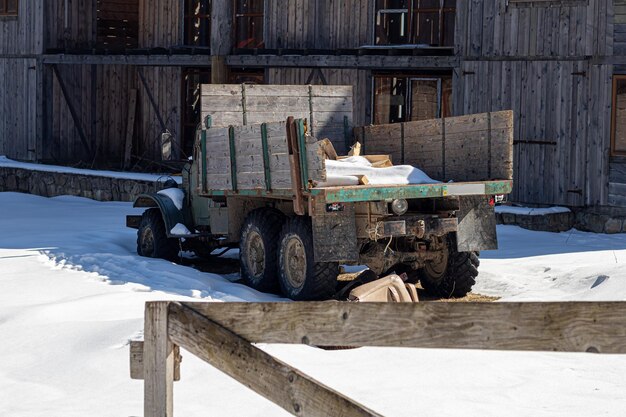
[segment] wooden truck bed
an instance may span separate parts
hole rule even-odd
[[[295,194],[315,197],[329,203],[376,201],[400,198],[412,199],[470,195],[494,195],[507,194],[512,191],[513,161],[512,149],[513,135],[513,114],[509,111],[443,119],[356,128],[357,137],[363,141],[365,152],[381,154],[388,153],[396,164],[410,164],[423,170],[432,178],[445,180],[441,183],[413,185],[371,185],[328,187],[323,188],[317,185],[327,180],[325,165],[326,155],[322,142],[310,135],[304,119],[295,120],[296,128],[290,139],[286,122],[211,128],[203,130],[195,154],[202,162],[197,173],[198,193],[207,197],[236,195],[268,198],[293,199]]]

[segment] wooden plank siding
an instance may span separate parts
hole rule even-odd
[[[127,128],[130,89],[137,88],[137,82],[135,68],[121,65],[100,66],[82,65],[79,66],[58,66],[60,74],[69,90],[69,99],[78,111],[82,128],[86,134],[92,149],[96,150],[97,158],[95,162],[113,161],[122,162],[125,149],[125,135]],[[49,136],[44,144],[43,159],[63,163],[71,163],[82,162],[88,164],[94,163],[94,156],[82,146],[75,123],[69,112],[68,104],[62,93],[57,79],[53,78],[51,84],[51,99],[44,119],[49,123],[47,129]]]
[[[512,109],[515,113],[515,186],[512,198],[516,202],[542,204],[560,204],[572,206],[605,205],[609,202],[609,186],[610,107],[612,65],[592,62],[588,57],[605,57],[613,54],[613,0],[591,0],[587,2],[509,3],[493,0],[462,2],[457,11],[456,53],[462,56],[461,66],[453,75],[454,114],[459,115]]]
[[[297,118],[308,119],[310,134],[320,139],[329,138],[339,153],[347,153],[345,133],[353,127],[353,92],[351,87],[331,87],[292,85],[281,87],[257,85],[221,85],[217,86],[206,85],[202,87],[202,121],[208,115],[212,116],[213,126],[218,127],[249,125],[284,121],[290,116]],[[345,120],[347,117],[348,129],[346,129]]]
[[[182,22],[181,20],[184,2],[183,1],[163,0],[139,0],[139,47],[146,48],[162,47],[167,48],[182,44]]]
[[[373,33],[373,1],[349,0],[338,1],[318,0],[303,1],[299,0],[267,0],[265,25],[266,43],[266,48],[283,48],[302,49],[306,48],[323,49],[340,49],[357,48],[361,46],[371,44]]]
[[[57,80],[52,79],[50,104],[47,108],[45,120],[48,120],[48,140],[44,141],[43,160],[61,163],[74,163],[114,165],[122,163],[124,159],[131,90],[137,89],[139,93],[132,145],[133,156],[157,161],[161,159],[160,142],[161,127],[154,109],[143,86],[139,82],[136,67],[120,65],[65,65],[59,65],[59,71],[70,93],[69,98],[78,110],[83,131],[85,131],[92,148],[97,150],[97,159],[82,146],[77,129]],[[142,69],[144,75],[168,130],[179,140],[180,124],[180,68],[153,67]],[[174,146],[174,153],[178,152],[179,146]],[[94,83],[95,90],[91,90]]]
[[[166,128],[172,135],[175,141],[172,151],[174,158],[181,158],[180,151],[181,135],[182,87],[182,69],[178,67],[142,67],[143,74],[155,100],[159,112],[165,124]],[[160,135],[162,131],[156,112],[149,100],[148,95],[143,85],[139,85],[139,98],[138,102],[139,112],[139,131],[138,156],[145,159],[161,161],[161,144]]]
[[[45,3],[45,35],[44,40],[46,49],[79,49],[94,48],[96,40],[96,7],[95,0],[73,0],[68,2],[62,1],[46,1],[40,3]],[[28,3],[24,1],[20,3]]]
[[[609,32],[613,6],[613,0],[564,1],[511,3],[499,0],[472,0],[457,3],[456,38],[456,54],[468,58],[501,57],[562,57],[611,56],[613,43]]]
[[[5,55],[16,55],[39,54],[43,52],[44,8],[42,1],[27,1],[23,0],[19,2],[19,12],[17,17],[4,17],[0,18],[0,56]]]
[[[275,49],[311,49],[331,51],[319,57],[321,69],[291,68],[276,62],[299,58],[295,55],[269,56],[258,54],[254,67],[265,68],[265,83],[296,85],[312,84],[353,85],[354,125],[369,125],[372,120],[372,75],[381,71],[453,73],[453,115],[515,110],[515,190],[511,199],[522,203],[561,204],[573,206],[618,204],[624,206],[620,183],[608,177],[619,170],[620,162],[609,159],[611,124],[611,76],[626,70],[626,0],[562,0],[528,2],[497,0],[457,0],[454,56],[397,56],[341,55],[341,50],[373,44],[375,0],[265,0],[265,47]],[[29,110],[16,117],[9,111],[0,120],[1,133],[17,139],[0,141],[0,150],[14,158],[75,162],[88,160],[69,110],[49,66],[44,67],[38,57],[47,50],[80,49],[88,52],[98,44],[97,13],[102,2],[122,5],[125,15],[138,20],[138,48],[162,48],[162,56],[171,48],[183,45],[183,2],[172,0],[84,0],[58,1],[20,0],[19,16],[0,18],[0,67],[8,87],[3,91],[0,104],[18,100],[20,106]],[[59,65],[80,115],[83,130],[103,160],[121,160],[124,147],[130,89],[138,89],[136,126],[134,130],[133,155],[149,159],[160,160],[158,118],[136,74],[137,67],[121,59],[110,65]],[[168,128],[177,139],[180,133],[182,106],[181,66],[162,67],[149,65],[142,68]],[[215,53],[228,59],[229,42],[217,41],[231,32],[230,25],[213,24]],[[376,66],[361,67],[357,59],[366,57]],[[394,66],[391,59],[414,65]],[[226,0],[214,1],[214,7],[223,7]],[[346,65],[337,64],[337,58],[345,58]],[[327,68],[325,58],[335,57]]]
[[[24,160],[37,160],[36,150],[37,146],[36,141],[39,137],[36,106],[37,97],[35,93],[37,89],[38,73],[35,59],[6,59],[0,57],[0,116],[0,155],[6,155],[12,158]]]
[[[270,68],[267,72],[267,80],[268,84],[290,85],[304,85],[308,83],[312,85],[324,85],[324,80],[330,85],[353,85],[354,125],[357,126],[369,125],[371,122],[371,104],[372,84],[371,71],[352,69],[322,69],[320,70],[308,68]]]

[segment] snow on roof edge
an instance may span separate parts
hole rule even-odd
[[[174,176],[167,174],[136,173],[83,169],[60,166],[21,162],[12,160],[3,155],[0,155],[0,167],[14,168],[35,171],[94,176],[121,179],[140,181],[148,181],[153,182],[158,181],[163,182],[172,177],[178,184],[182,184],[182,178],[178,176]]]
[[[528,207],[508,206],[497,206],[495,209],[497,214],[504,214],[527,215],[535,216],[552,214],[569,213],[571,212],[570,208],[557,206],[545,208],[532,208]]]

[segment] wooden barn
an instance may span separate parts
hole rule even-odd
[[[171,133],[175,158],[182,159],[189,153],[200,114],[199,86],[204,83],[343,84],[354,85],[355,125],[389,123],[509,109],[515,110],[515,188],[513,200],[522,203],[626,207],[626,0],[45,0],[0,0],[0,153],[15,159],[84,166],[124,168],[160,166],[161,162],[161,132]]]

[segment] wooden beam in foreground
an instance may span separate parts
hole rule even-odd
[[[168,333],[172,342],[182,347],[294,415],[305,416],[332,416],[337,417],[360,416],[378,416],[380,415],[316,381],[306,375],[253,346],[248,341],[215,323],[188,307],[177,303],[171,303],[169,307],[168,324]],[[228,311],[230,304],[222,306]]]
[[[315,303],[182,303],[186,306],[252,343],[272,343],[305,344],[320,346],[389,346],[402,347],[581,352],[608,353],[626,353],[626,327],[623,322],[626,315],[626,302],[472,303],[441,303],[397,304],[320,302]]]
[[[175,353],[174,346],[168,337],[168,302],[148,302],[145,307],[144,330],[144,350],[143,354],[144,374],[144,417],[173,417],[173,388],[175,361]]]
[[[144,363],[143,359],[144,345],[144,341],[130,341],[130,373],[131,379],[138,380],[144,380]],[[180,350],[178,346],[174,346],[174,356],[175,360],[174,367],[174,381],[180,381],[180,364],[182,360],[182,356],[180,354]]]

